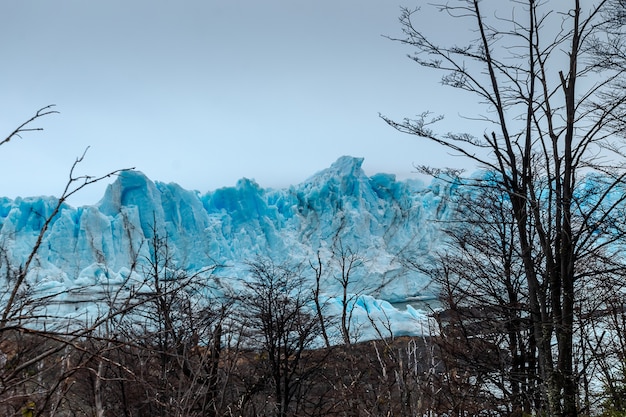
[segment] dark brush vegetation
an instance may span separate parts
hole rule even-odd
[[[397,338],[392,340],[363,342],[305,351],[299,359],[297,367],[298,380],[288,403],[278,398],[268,351],[237,346],[196,346],[179,349],[175,352],[162,352],[157,345],[135,346],[128,342],[84,340],[72,345],[37,334],[11,331],[5,333],[6,340],[2,347],[7,359],[3,374],[12,374],[1,382],[5,388],[0,394],[0,413],[7,416],[23,414],[30,404],[34,415],[57,416],[380,416],[451,415],[500,415],[501,409],[472,391],[469,376],[449,367],[442,360],[437,344],[430,338]],[[57,347],[57,352],[14,373],[13,366],[43,347]],[[168,373],[162,374],[163,356],[167,357]]]

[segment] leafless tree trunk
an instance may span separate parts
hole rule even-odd
[[[358,253],[351,248],[345,246],[339,237],[333,246],[333,258],[334,262],[339,269],[338,274],[334,277],[341,287],[341,314],[340,329],[344,344],[349,346],[352,342],[353,337],[352,322],[352,318],[354,311],[354,303],[359,298],[361,289],[357,288],[353,288],[354,282],[353,272],[363,265],[363,259]]]
[[[316,313],[319,321],[320,327],[320,331],[325,343],[326,348],[330,348],[330,341],[327,333],[326,326],[326,318],[323,312],[323,306],[320,299],[321,291],[321,282],[323,274],[323,265],[320,253],[318,251],[316,261],[315,263],[311,262],[310,265],[313,270],[315,274],[315,287],[313,290],[313,300],[315,304],[316,309]]]

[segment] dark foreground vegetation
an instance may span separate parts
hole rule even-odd
[[[433,315],[433,335],[418,337],[396,337],[324,347],[312,347],[309,341],[321,341],[316,315],[278,297],[260,302],[249,311],[234,312],[228,305],[203,309],[177,309],[184,304],[165,294],[156,297],[154,293],[143,306],[143,322],[134,310],[133,317],[117,316],[99,329],[86,333],[84,329],[64,333],[6,327],[0,334],[0,415],[14,416],[375,416],[524,416],[524,405],[541,403],[538,386],[541,382],[532,359],[522,363],[505,339],[513,336],[501,329],[514,313],[488,308],[447,310]],[[596,316],[607,325],[614,322],[617,339],[603,340],[602,349],[580,352],[576,362],[587,367],[578,397],[581,415],[623,416],[626,383],[619,359],[624,357],[624,311],[614,311]],[[608,325],[602,332],[606,336],[611,330]],[[258,311],[259,304],[269,307]]]
[[[139,345],[115,341],[80,340],[70,345],[41,335],[10,331],[5,333],[1,347],[3,364],[0,410],[1,415],[85,416],[423,416],[515,415],[479,384],[469,370],[474,364],[467,362],[462,366],[443,357],[436,338],[401,338],[373,341],[305,351],[298,357],[281,357],[279,365],[271,362],[270,352],[233,346],[203,346],[183,344],[166,353],[157,345]],[[478,350],[463,354],[475,355],[484,366],[487,361],[498,361],[498,353],[482,347]],[[45,359],[26,362],[25,358],[35,359],[43,354]],[[45,352],[51,349],[56,350],[52,355]]]
[[[280,358],[287,370],[273,369],[268,352],[227,346],[218,347],[178,346],[175,351],[161,352],[158,346],[139,346],[118,342],[79,341],[70,345],[23,332],[8,332],[2,346],[4,366],[0,413],[7,416],[27,414],[26,408],[31,407],[34,415],[79,416],[254,416],[268,415],[303,416],[354,416],[421,415],[423,410],[448,407],[444,394],[433,397],[434,389],[441,391],[435,384],[426,389],[426,382],[439,378],[439,373],[423,367],[429,363],[430,350],[424,348],[424,339],[402,339],[362,343],[303,352],[301,358]],[[55,347],[57,352],[21,367],[23,357],[36,357]],[[281,392],[276,384],[281,384],[287,392]]]

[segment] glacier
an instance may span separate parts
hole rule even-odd
[[[348,290],[354,295],[354,319],[364,338],[375,335],[367,327],[375,320],[390,324],[394,335],[420,334],[426,314],[410,301],[435,298],[436,290],[425,276],[406,266],[405,259],[428,262],[429,255],[439,243],[441,223],[450,213],[450,195],[455,191],[452,183],[435,179],[428,185],[417,179],[399,181],[391,174],[366,175],[362,168],[363,158],[344,156],[327,168],[316,173],[302,183],[282,189],[265,189],[251,179],[240,179],[236,185],[204,193],[184,189],[177,184],[154,182],[138,171],[123,171],[107,188],[104,196],[97,204],[75,208],[65,203],[52,221],[27,277],[27,285],[33,293],[56,300],[47,307],[57,309],[55,315],[94,315],[99,307],[96,295],[104,287],[120,285],[132,274],[141,275],[141,270],[133,267],[137,260],[150,257],[149,241],[154,235],[167,236],[169,253],[181,269],[194,272],[212,266],[211,276],[236,289],[236,283],[246,279],[250,262],[260,258],[267,258],[278,264],[301,265],[304,277],[311,275],[309,264],[319,257],[327,266],[322,288],[329,310],[338,314],[341,307],[339,296],[341,288],[337,278],[336,248],[347,248],[361,259],[355,270]],[[29,254],[46,218],[51,214],[58,201],[55,197],[0,198],[0,245],[10,265],[22,265]]]

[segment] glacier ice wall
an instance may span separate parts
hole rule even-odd
[[[147,242],[155,232],[166,237],[177,264],[189,270],[198,270],[211,265],[224,265],[215,273],[245,279],[247,263],[261,257],[269,257],[275,262],[307,265],[318,254],[332,266],[333,250],[338,244],[358,254],[363,263],[354,276],[354,290],[381,300],[395,302],[430,294],[429,282],[418,273],[405,268],[402,259],[427,259],[432,247],[438,243],[439,221],[448,216],[451,185],[436,181],[427,186],[416,180],[399,181],[389,174],[365,175],[362,169],[363,159],[345,156],[300,184],[284,189],[264,189],[252,180],[242,179],[233,187],[226,187],[204,194],[184,189],[177,185],[154,182],[138,171],[123,171],[96,205],[75,208],[65,204],[51,224],[37,257],[37,264],[29,278],[35,286],[54,288],[55,284],[66,286],[87,280],[99,281],[104,270],[107,277],[127,271],[136,260],[150,255]],[[24,262],[45,220],[58,201],[52,197],[0,199],[0,244],[13,264]],[[338,284],[331,266],[326,282],[330,294]]]

